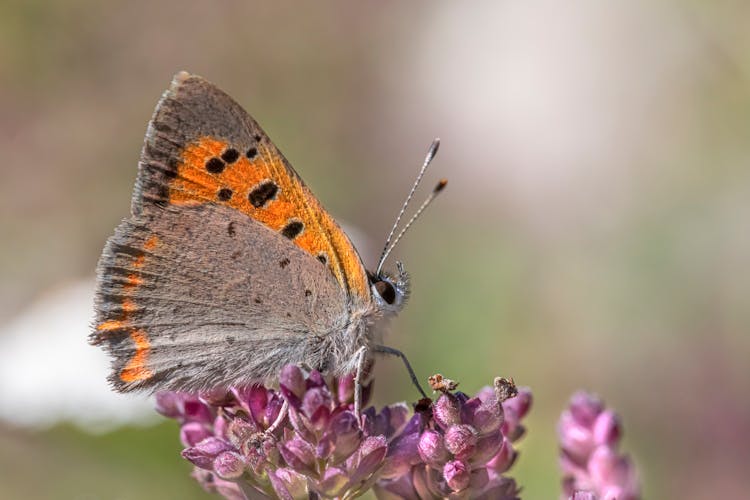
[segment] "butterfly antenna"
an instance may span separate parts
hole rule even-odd
[[[426,155],[424,162],[410,191],[397,217],[387,238],[377,266],[376,275],[380,273],[385,259],[390,252],[391,242],[405,211],[413,196],[427,168],[438,151],[440,143],[440,139],[436,137],[433,141]]]
[[[382,257],[375,275],[380,273],[382,265],[401,239],[412,225],[437,196],[447,185],[447,179],[441,179],[427,198],[398,234],[391,245],[387,248]]]

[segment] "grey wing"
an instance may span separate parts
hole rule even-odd
[[[272,230],[229,207],[207,204],[193,207],[164,207],[149,214],[123,221],[107,244],[99,264],[96,329],[91,338],[92,343],[101,344],[113,357],[111,380],[117,390],[151,389],[196,390],[261,381],[277,375],[280,368],[287,363],[303,363],[324,369],[330,355],[332,333],[346,328],[346,295],[326,266]]]

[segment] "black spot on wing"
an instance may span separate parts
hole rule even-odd
[[[304,226],[303,222],[295,219],[291,219],[281,230],[280,233],[289,239],[293,239],[300,235],[304,231]]]
[[[228,164],[234,163],[238,159],[240,155],[238,151],[233,148],[229,148],[222,154],[221,159]]]
[[[217,195],[217,199],[221,201],[226,201],[230,200],[233,194],[232,190],[228,188],[223,188],[218,191]]]
[[[250,192],[248,196],[248,199],[255,208],[260,208],[266,205],[270,201],[275,198],[278,192],[278,187],[272,180],[264,180],[254,187]]]
[[[217,157],[212,157],[206,162],[205,167],[207,171],[214,174],[222,173],[226,166],[225,162],[221,159]]]

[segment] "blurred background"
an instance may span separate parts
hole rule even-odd
[[[420,376],[443,372],[471,394],[500,374],[532,387],[535,399],[519,461],[512,471],[529,499],[556,498],[559,492],[555,423],[570,394],[579,387],[597,392],[624,417],[625,447],[639,465],[646,498],[739,498],[750,492],[750,334],[750,5],[746,2],[631,1],[375,2],[330,1],[292,5],[234,0],[225,2],[49,0],[6,0],[0,4],[0,214],[0,498],[205,498],[180,456],[177,426],[154,415],[147,397],[111,395],[104,381],[107,361],[101,351],[87,345],[95,264],[105,240],[128,211],[143,135],[154,106],[175,72],[184,68],[214,81],[253,114],[334,216],[350,227],[366,262],[372,265],[431,140],[438,135],[443,144],[423,189],[426,194],[439,177],[449,177],[449,187],[395,252],[414,277],[411,303],[394,323],[389,343],[407,352]],[[417,398],[397,360],[378,364],[375,404]]]

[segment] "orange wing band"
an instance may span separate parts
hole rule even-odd
[[[131,327],[130,320],[133,312],[138,310],[137,304],[132,298],[136,289],[144,283],[143,278],[135,271],[128,275],[126,281],[123,285],[123,293],[125,297],[121,305],[121,314],[120,319],[112,319],[104,321],[97,325],[97,330],[104,333],[120,330],[127,330],[135,349],[134,353],[119,373],[119,377],[122,382],[129,383],[142,381],[153,377],[153,372],[147,368],[151,345],[147,334],[144,330]],[[146,257],[144,253],[133,258],[132,267],[137,270],[143,267]],[[153,250],[158,244],[157,236],[152,236],[143,245],[144,250]]]
[[[288,168],[283,158],[275,148],[261,145],[246,152],[238,152],[224,141],[209,137],[203,137],[187,146],[182,155],[182,163],[178,165],[176,178],[170,182],[169,202],[176,205],[192,205],[212,202],[229,206],[291,239],[295,245],[327,264],[343,288],[361,297],[368,295],[368,283],[358,255],[348,238],[299,178]]]

